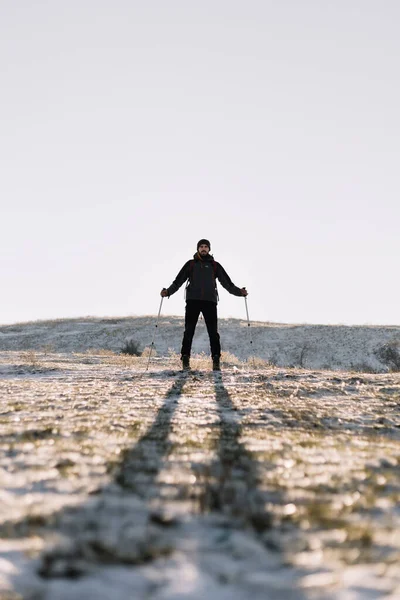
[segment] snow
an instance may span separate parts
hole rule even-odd
[[[388,364],[379,357],[379,350],[386,344],[394,345],[400,356],[400,326],[357,326],[293,325],[252,322],[249,328],[247,322],[236,319],[221,319],[219,323],[223,350],[232,353],[242,360],[252,354],[280,367],[296,367],[365,370],[384,372],[388,370]],[[155,333],[155,345],[158,356],[167,356],[169,351],[179,352],[181,343],[184,322],[182,317],[160,317],[156,328],[156,317],[109,318],[94,318],[47,321],[0,327],[0,350],[41,350],[57,352],[84,352],[88,350],[103,349],[119,352],[129,338],[135,340],[142,350],[150,346]],[[209,353],[209,343],[204,321],[200,320],[195,334],[193,353]]]
[[[182,318],[162,319],[156,341],[157,355],[146,372],[147,359],[116,354],[129,336],[148,347],[154,333],[155,317],[122,319],[85,319],[2,326],[0,343],[0,598],[36,600],[109,599],[191,600],[296,599],[358,600],[399,597],[400,519],[400,375],[376,357],[376,349],[389,342],[397,344],[399,327],[356,327],[290,326],[258,323],[251,326],[257,358],[248,361],[240,341],[248,335],[247,323],[231,320],[221,322],[221,334],[225,350],[222,374],[212,373],[209,356],[194,357],[192,373],[180,373],[178,359],[169,349],[179,349]],[[204,327],[201,323],[195,351],[207,352]],[[303,367],[288,365],[308,343],[301,359]],[[330,361],[330,369],[315,366]]]

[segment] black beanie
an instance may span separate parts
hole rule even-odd
[[[197,244],[197,250],[199,249],[200,245],[207,245],[211,251],[211,246],[209,240],[205,239],[201,239]]]

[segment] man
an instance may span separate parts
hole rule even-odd
[[[202,313],[205,321],[209,337],[213,364],[213,370],[220,371],[221,350],[217,319],[217,309],[218,295],[216,285],[216,278],[229,293],[237,296],[248,296],[245,288],[239,288],[233,284],[229,276],[220,264],[216,262],[210,252],[210,242],[206,239],[201,239],[197,245],[197,251],[192,260],[186,262],[169,288],[162,288],[161,297],[168,297],[173,294],[187,281],[186,294],[185,327],[181,351],[182,368],[187,371],[190,367],[190,358],[192,342],[199,315]]]

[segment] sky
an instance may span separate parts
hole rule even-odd
[[[2,234],[0,238],[1,323],[85,316],[121,316],[158,314],[161,288],[169,286],[184,263],[193,256],[200,237],[211,240],[211,253],[222,264],[236,285],[247,287],[250,320],[290,323],[399,325],[400,107],[400,3],[396,0],[162,0],[37,0],[0,0],[0,194]],[[246,319],[245,301],[220,290],[219,316]],[[162,314],[184,315],[184,288],[161,304]]]

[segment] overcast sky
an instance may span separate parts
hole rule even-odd
[[[210,238],[214,257],[220,261],[237,286],[247,286],[250,319],[296,323],[399,324],[400,120],[400,2],[396,0],[93,0],[0,0],[0,184],[2,233],[0,239],[1,300],[0,323],[87,315],[110,316],[158,314],[160,288],[169,286],[184,262],[193,256],[198,238]],[[219,316],[246,318],[244,301],[220,290]],[[163,304],[163,313],[184,314],[183,288]]]

